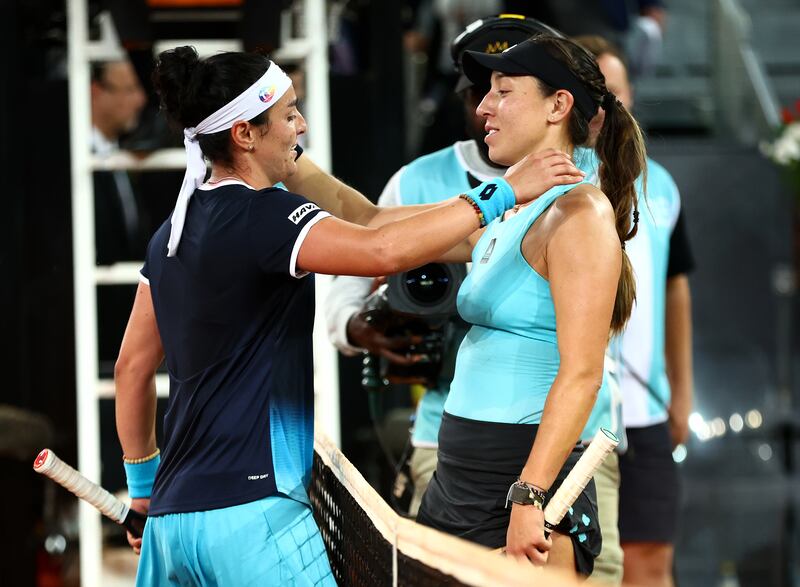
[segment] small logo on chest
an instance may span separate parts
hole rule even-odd
[[[265,474],[255,475],[248,475],[247,478],[248,481],[262,480],[268,478],[270,474],[266,473]]]
[[[492,238],[480,262],[482,264],[488,263],[491,256],[495,247],[496,242],[496,238]]]

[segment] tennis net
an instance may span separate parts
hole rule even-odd
[[[310,495],[315,517],[327,549],[334,576],[341,587],[349,587],[469,585],[474,586],[520,586],[524,585],[573,586],[580,584],[574,580],[498,554],[486,548],[415,523],[396,514],[327,437],[318,431],[315,440],[314,468]]]

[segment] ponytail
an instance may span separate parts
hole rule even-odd
[[[560,61],[578,78],[597,106],[603,106],[605,117],[595,147],[600,163],[599,173],[600,187],[612,205],[615,213],[615,223],[622,250],[622,264],[610,327],[613,334],[620,334],[631,314],[636,295],[635,281],[631,264],[625,249],[625,242],[635,236],[638,226],[638,200],[635,182],[640,175],[645,186],[646,160],[643,136],[638,124],[620,101],[607,90],[604,77],[592,53],[577,43],[567,39],[542,34],[531,41],[542,45],[552,56]],[[576,145],[584,145],[588,143],[590,136],[589,120],[574,107],[569,118],[568,128],[571,141]],[[540,88],[545,96],[552,95],[557,90],[539,80]]]
[[[623,329],[632,311],[636,295],[635,281],[631,264],[625,248],[625,242],[634,237],[638,230],[638,199],[635,182],[641,174],[642,185],[646,185],[646,158],[643,138],[639,125],[618,99],[610,92],[603,99],[605,118],[595,148],[600,161],[599,176],[601,188],[615,210],[616,228],[622,247],[622,265],[611,323],[611,332],[618,335]]]

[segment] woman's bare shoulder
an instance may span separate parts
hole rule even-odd
[[[613,207],[607,197],[600,189],[593,185],[587,183],[583,183],[575,187],[562,197],[558,198],[555,203],[555,207],[562,213],[566,215],[588,215],[614,219],[614,212]]]

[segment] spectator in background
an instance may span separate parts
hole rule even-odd
[[[98,157],[107,157],[119,151],[119,141],[121,136],[135,129],[146,102],[146,95],[130,61],[110,61],[93,64],[91,74],[92,153]],[[95,172],[95,224],[97,263],[102,265],[124,260],[141,259],[144,254],[144,239],[141,228],[139,208],[127,173],[123,171]]]
[[[465,139],[460,100],[451,92],[458,78],[458,73],[454,67],[449,44],[469,24],[489,14],[497,14],[503,11],[503,2],[499,0],[420,0],[415,10],[412,28],[404,34],[404,49],[411,54],[427,54],[427,65],[415,119],[422,125],[421,142],[418,152],[427,153],[450,145],[455,139]]]
[[[626,244],[636,278],[637,302],[624,333],[612,342],[612,355],[616,360],[623,400],[623,419],[628,440],[628,451],[620,457],[620,498],[619,527],[624,556],[624,582],[632,585],[667,586],[672,584],[671,572],[678,513],[679,486],[676,466],[672,458],[672,450],[688,438],[688,415],[692,407],[691,312],[690,293],[687,275],[694,265],[684,223],[678,189],[669,173],[659,164],[648,158],[646,192],[638,181],[640,219],[638,235]],[[577,41],[595,55],[608,87],[628,109],[633,106],[633,94],[621,52],[601,37],[578,37]],[[592,131],[596,134],[603,122],[602,112],[592,123]]]
[[[636,77],[652,73],[660,58],[663,34],[665,29],[667,14],[664,0],[600,0],[589,2],[578,0],[545,0],[537,2],[530,2],[519,0],[507,0],[505,4],[508,11],[525,10],[527,14],[544,21],[571,36],[584,35],[598,35],[610,40],[616,45],[625,49],[631,74]]]

